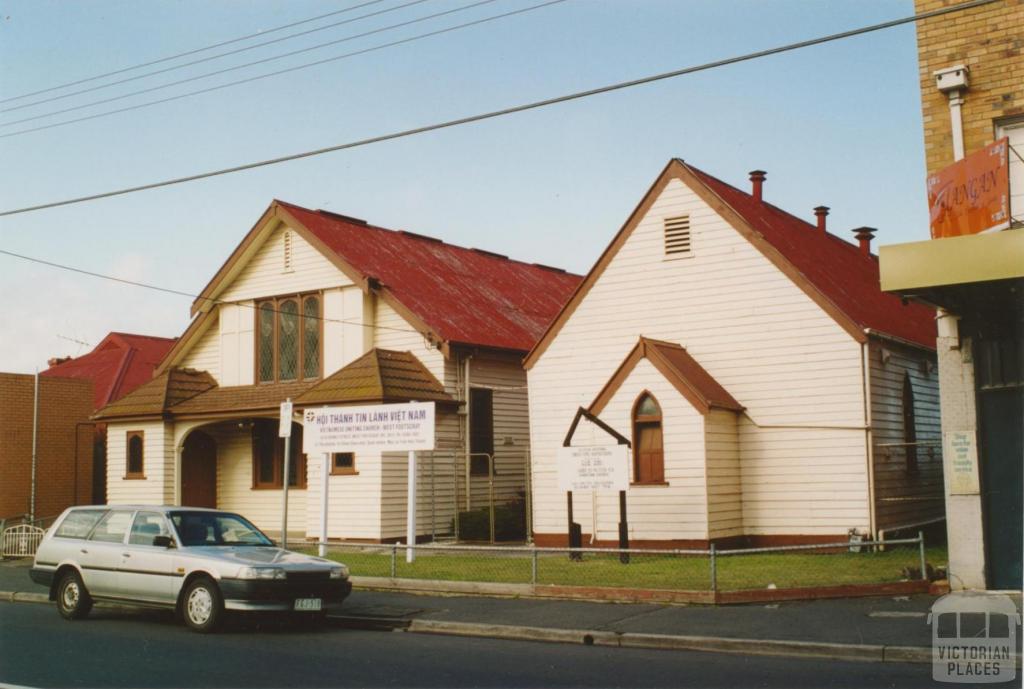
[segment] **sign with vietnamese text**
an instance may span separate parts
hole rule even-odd
[[[629,447],[625,445],[608,445],[604,446],[563,447],[558,450],[557,461],[559,488],[563,491],[619,491],[628,489],[629,481]]]
[[[946,473],[949,477],[950,493],[956,495],[970,495],[979,493],[978,459],[975,435],[973,431],[949,431],[944,434],[944,452]]]
[[[303,415],[303,452],[307,454],[366,451],[387,452],[430,450],[434,448],[435,406],[432,402],[418,403],[312,408],[306,409]]]
[[[1006,227],[1010,222],[1009,191],[1008,139],[1004,138],[967,156],[948,167],[928,177],[927,182],[931,235],[933,239],[975,234]]]

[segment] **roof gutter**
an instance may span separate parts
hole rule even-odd
[[[874,337],[892,342],[917,349],[923,350],[932,353],[936,353],[936,346],[931,347],[889,334],[870,328],[865,328],[864,331],[867,336]]]

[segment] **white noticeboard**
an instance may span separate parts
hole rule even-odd
[[[558,450],[557,461],[559,488],[563,491],[620,491],[629,489],[629,447],[625,445],[608,445],[604,446],[563,447]]]
[[[280,403],[280,409],[279,432],[279,437],[285,438],[291,436],[293,404],[290,400]]]
[[[971,495],[980,493],[977,451],[974,431],[949,431],[944,434],[944,445],[945,469],[948,473],[950,493],[954,495]]]
[[[304,411],[303,452],[307,454],[366,451],[381,452],[397,452],[435,449],[435,406],[433,402],[413,402],[415,403],[313,408]]]

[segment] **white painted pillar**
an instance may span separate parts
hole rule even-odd
[[[951,122],[952,144],[953,144],[954,160],[958,161],[964,158],[965,153],[961,107],[965,100],[963,91],[951,91],[948,96]]]
[[[412,563],[415,559],[414,547],[416,540],[416,492],[417,486],[416,455],[415,451],[409,451],[408,455],[407,506],[407,542],[406,559],[407,563]]]
[[[322,460],[321,477],[322,484],[321,489],[321,521],[319,553],[319,557],[326,557],[327,552],[326,545],[328,535],[328,509],[330,466],[330,454],[325,453]]]

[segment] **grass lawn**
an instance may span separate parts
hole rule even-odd
[[[918,551],[915,547],[895,547],[881,553],[828,553],[794,552],[716,557],[719,590],[759,589],[773,584],[778,588],[845,584],[894,582],[905,579],[904,569],[920,567]],[[703,556],[633,555],[629,564],[620,563],[617,554],[584,554],[582,561],[570,561],[566,555],[543,553],[537,559],[537,584],[548,584],[690,590],[708,590],[710,586],[709,558]],[[528,556],[483,552],[478,555],[465,552],[447,554],[421,550],[413,564],[406,564],[402,549],[398,553],[395,572],[399,578],[506,583],[531,583],[532,559]],[[390,577],[391,550],[331,546],[328,558],[346,563],[354,576]],[[926,549],[927,561],[934,565],[945,565],[948,557],[943,547]],[[315,553],[315,548],[303,552]]]

